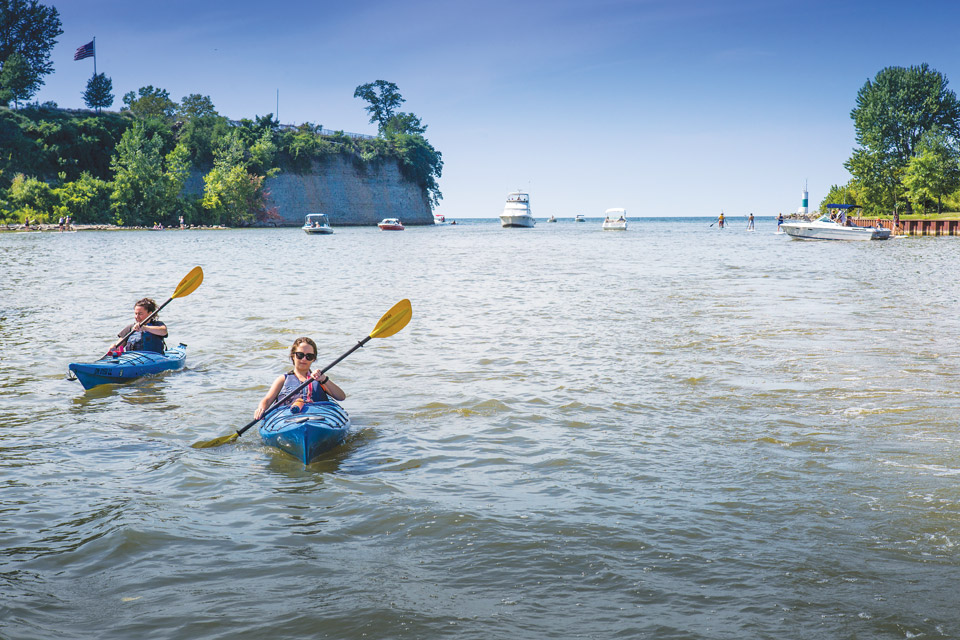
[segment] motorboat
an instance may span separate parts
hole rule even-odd
[[[503,228],[514,227],[532,228],[536,224],[531,212],[529,201],[529,195],[525,192],[519,190],[508,194],[504,209],[500,217],[501,224]]]
[[[312,213],[306,215],[304,224],[302,228],[305,233],[310,234],[331,234],[335,232],[330,225],[327,216],[321,213]]]
[[[574,217],[574,222],[585,222],[585,216],[582,214],[576,214],[575,219]]]
[[[626,210],[622,208],[613,208],[605,210],[605,218],[601,228],[604,230],[627,230],[627,223]]]
[[[556,223],[557,221],[556,217],[553,215],[551,215],[549,219],[546,221],[549,223]]]
[[[814,221],[798,220],[786,221],[779,226],[782,231],[793,238],[802,239],[841,240],[853,241],[886,240],[891,236],[891,230],[879,226],[869,227],[849,226],[847,219],[847,215],[850,209],[860,208],[856,205],[827,204],[825,208],[829,211]],[[833,214],[828,212],[834,210]]]
[[[446,221],[445,216],[441,214],[434,213],[433,215],[434,225],[441,225],[452,224]]]
[[[377,226],[382,230],[404,230],[404,227],[399,219],[395,218],[384,218]]]

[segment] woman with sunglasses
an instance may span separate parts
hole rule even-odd
[[[294,366],[293,370],[277,378],[268,392],[260,402],[255,413],[255,419],[259,420],[273,404],[276,399],[284,397],[309,379],[314,380],[298,394],[287,400],[286,404],[290,404],[298,398],[302,398],[306,402],[327,401],[330,397],[341,402],[346,397],[344,392],[324,374],[319,371],[311,372],[311,364],[317,358],[317,344],[309,337],[302,337],[295,340],[290,350],[290,357]]]

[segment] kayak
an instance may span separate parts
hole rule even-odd
[[[181,369],[185,365],[186,345],[181,343],[177,348],[167,350],[163,353],[135,351],[125,352],[118,356],[106,356],[92,363],[71,363],[68,367],[75,375],[85,389],[90,389],[98,385],[125,382],[147,375],[167,370]]]
[[[302,405],[298,413],[293,413],[290,406],[278,407],[268,412],[260,429],[260,434],[264,444],[277,448],[293,456],[305,464],[310,464],[315,458],[345,441],[351,422],[348,414],[340,405],[332,401],[323,401]]]

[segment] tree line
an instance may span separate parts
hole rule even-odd
[[[380,80],[357,87],[354,96],[365,101],[371,122],[378,126],[378,137],[360,140],[342,133],[322,135],[322,126],[307,122],[294,128],[282,127],[272,114],[233,122],[218,113],[209,96],[190,94],[176,103],[165,89],[147,85],[123,95],[120,113],[100,111],[113,105],[112,81],[102,73],[91,76],[83,100],[95,113],[61,111],[55,103],[23,103],[35,94],[53,68],[48,56],[62,30],[56,9],[39,4],[38,0],[0,0],[0,104],[14,108],[0,108],[0,222],[46,222],[70,215],[75,223],[112,223],[122,225],[174,224],[181,215],[187,224],[246,225],[274,221],[280,217],[267,207],[265,180],[281,171],[310,172],[334,154],[348,157],[360,169],[390,158],[398,163],[405,178],[421,187],[432,207],[442,198],[437,180],[442,176],[442,156],[423,136],[427,128],[416,115],[397,111],[404,101],[396,84]],[[184,189],[191,172],[203,173],[202,194]]]
[[[886,67],[862,86],[857,95],[855,108],[851,112],[858,146],[844,165],[853,178],[846,185],[833,185],[821,204],[821,212],[830,203],[862,205],[865,216],[876,216],[960,210],[960,104],[955,93],[949,89],[946,76],[924,64],[908,67]]]

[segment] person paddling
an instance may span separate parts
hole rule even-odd
[[[166,326],[156,315],[145,325],[144,321],[157,310],[157,303],[152,298],[143,298],[135,304],[134,311],[135,323],[129,325],[118,333],[120,340],[110,347],[110,352],[119,353],[123,351],[140,351],[164,353],[165,349],[164,340],[169,334]],[[125,336],[126,342],[121,344]]]
[[[777,227],[778,232],[782,230],[780,228],[784,221],[784,218],[782,212],[780,212],[778,218],[778,229]]]
[[[278,377],[258,405],[254,415],[257,421],[270,409],[277,398],[286,396],[311,378],[315,381],[303,389],[299,397],[289,398],[285,404],[290,404],[298,400],[309,402],[327,401],[330,397],[341,402],[346,396],[342,389],[331,381],[329,377],[319,371],[311,372],[311,364],[317,358],[317,344],[308,337],[301,337],[296,339],[290,349],[290,358],[294,368],[289,372]]]
[[[718,228],[723,228],[725,223],[725,218],[723,213],[721,211],[721,214],[719,214],[718,221]]]
[[[755,230],[755,223],[754,214],[751,212],[749,215],[747,229],[751,231]]]

